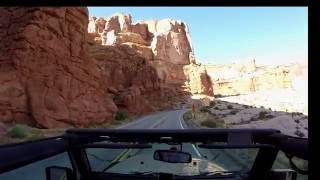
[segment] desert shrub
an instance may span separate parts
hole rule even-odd
[[[270,114],[268,114],[264,117],[268,119],[274,118],[274,116]]]
[[[215,94],[217,95],[213,95],[217,98],[223,97],[223,95],[219,94]]]
[[[210,101],[209,105],[212,107],[214,107],[216,104],[216,102],[214,101]]]
[[[243,107],[246,109],[250,107],[247,105],[243,105]]]
[[[205,126],[211,128],[216,128],[217,126],[217,125],[214,121],[208,120],[204,120],[206,121],[201,122],[201,126]]]
[[[266,114],[267,116],[267,112],[265,111],[261,111],[258,116],[258,119],[263,120],[261,119],[266,119],[267,118]]]
[[[215,110],[220,110],[219,107],[215,106],[217,107],[214,107]]]
[[[299,112],[295,112],[291,113],[292,116],[296,116],[303,115],[303,113]]]
[[[35,133],[30,135],[27,139],[30,140],[34,140],[39,139],[46,138],[43,133],[39,132],[37,132]]]
[[[211,128],[226,128],[226,125],[224,119],[216,115],[212,114],[208,114],[208,116],[206,116],[201,122],[200,120],[200,125],[203,126],[205,126]]]
[[[116,114],[115,118],[117,121],[121,121],[126,119],[128,116],[126,112],[124,111],[118,111]]]
[[[200,108],[200,112],[205,113],[210,113],[210,110],[205,107],[201,107],[203,108]]]
[[[297,130],[296,130],[294,134],[298,136],[299,137],[304,137],[305,136],[301,131]]]
[[[113,121],[112,121],[110,125],[113,126],[115,125],[116,126],[121,124],[121,120],[117,119],[119,120]],[[123,118],[123,120],[124,120],[124,119]]]
[[[10,129],[7,133],[8,136],[12,138],[21,138],[19,139],[26,138],[28,135],[28,131],[27,126],[16,124],[18,125],[16,125]]]
[[[211,115],[211,116],[207,118],[200,123],[201,126],[203,126],[211,128],[225,128],[227,127],[223,119],[217,116],[213,115]]]
[[[232,105],[228,105],[227,108],[229,109],[233,109],[233,106]]]
[[[300,120],[297,119],[293,121],[297,122],[295,123],[300,123]]]
[[[236,110],[233,110],[229,113],[233,115],[234,115],[238,113],[240,111]]]
[[[183,119],[186,120],[190,120],[194,117],[192,117],[192,112],[190,111],[187,112],[183,114]]]

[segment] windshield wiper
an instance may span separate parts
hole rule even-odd
[[[140,175],[157,175],[158,173],[150,171],[143,172],[137,171],[132,171],[128,173],[131,173],[129,174]]]
[[[118,176],[126,176],[135,175],[139,176],[150,175],[156,176],[159,174],[155,172],[143,172],[133,171],[135,172],[129,171],[131,172],[120,172],[122,173],[118,172],[104,172],[104,174],[108,174]]]
[[[199,175],[191,176],[193,177],[209,177],[207,176],[214,177],[219,177],[224,178],[235,177],[233,176],[241,174],[241,172],[235,171],[216,171],[214,172],[206,172],[200,173]]]

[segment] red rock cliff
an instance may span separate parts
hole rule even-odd
[[[0,13],[0,121],[26,123],[47,128],[73,126],[87,126],[93,123],[100,123],[113,120],[115,113],[121,108],[132,114],[141,114],[174,105],[177,102],[182,101],[184,96],[194,93],[212,94],[212,87],[210,79],[200,66],[195,64],[191,42],[187,26],[181,22],[169,20],[155,21],[149,21],[132,24],[130,15],[118,14],[108,18],[88,18],[87,8],[9,8],[1,7]]]
[[[208,76],[204,67],[196,64],[189,31],[188,26],[183,22],[169,19],[157,20],[140,21],[134,24],[132,22],[131,15],[121,13],[117,13],[107,18],[101,18],[91,17],[89,21],[88,30],[89,34],[96,43],[103,46],[116,47],[126,46],[132,48],[141,58],[145,59],[145,63],[151,66],[155,69],[160,80],[163,86],[173,85],[189,92],[202,94],[213,95],[212,85],[210,77]],[[104,61],[109,61],[108,58],[104,58]]]
[[[12,8],[0,8],[0,82],[1,86],[0,91],[0,114],[6,118],[1,118],[2,121],[28,122],[32,124],[37,124],[43,127],[58,127],[65,126],[69,124],[78,125],[85,125],[111,120],[117,110],[117,108],[111,99],[107,97],[103,85],[101,71],[95,62],[95,60],[88,56],[86,39],[87,33],[88,13],[86,8]]]

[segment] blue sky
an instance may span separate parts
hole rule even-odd
[[[299,61],[300,62],[306,62],[308,58],[308,9],[305,7],[89,7],[89,16],[107,17],[117,12],[122,12],[131,14],[133,22],[140,20],[157,19],[162,19],[169,18],[184,21],[189,27],[196,58],[198,62],[219,64],[246,61],[255,58],[258,63],[267,64],[280,64]]]

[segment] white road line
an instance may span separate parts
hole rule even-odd
[[[192,148],[193,148],[197,155],[197,156],[202,157],[199,151],[195,146],[196,145],[192,144]],[[184,111],[180,114],[179,121],[180,125],[182,129],[185,129],[182,124],[182,119],[181,118],[184,113]]]
[[[134,126],[147,119],[153,116],[157,116],[161,113],[163,112],[161,112],[159,113],[152,114],[139,118],[139,119],[134,121],[127,124],[122,125],[116,128],[117,129],[125,128],[129,126]]]
[[[160,124],[164,122],[162,121],[166,119],[166,116],[164,116],[161,118],[155,123],[148,128],[148,129],[152,129],[159,125]]]
[[[181,129],[185,129],[184,128],[182,124],[181,118],[184,113],[185,112],[181,113],[179,119],[179,123],[181,127]]]

